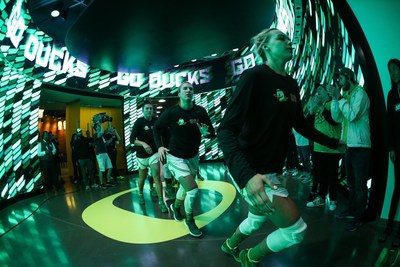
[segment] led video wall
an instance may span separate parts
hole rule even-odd
[[[187,80],[193,83],[197,89],[195,102],[206,108],[210,115],[215,128],[217,128],[231,95],[231,90],[244,70],[255,66],[259,61],[252,52],[252,47],[244,47],[225,56],[214,59],[208,59],[198,64],[182,64],[183,67],[173,68],[155,73],[112,73],[89,66],[70,55],[66,47],[61,47],[42,31],[34,26],[26,6],[26,0],[0,0],[0,159],[0,200],[11,198],[19,194],[29,192],[41,186],[37,145],[38,139],[37,132],[41,84],[49,84],[101,93],[117,94],[124,97],[124,136],[126,148],[126,158],[128,170],[135,170],[135,156],[131,148],[129,140],[131,127],[138,116],[141,116],[140,98],[172,96],[180,82]],[[335,71],[339,67],[345,66],[354,69],[361,84],[363,84],[363,76],[355,50],[345,27],[331,0],[302,1],[276,0],[276,17],[272,25],[265,25],[279,28],[293,38],[295,51],[293,60],[287,67],[289,73],[298,80],[303,100],[307,102],[316,82],[332,83]],[[204,140],[201,149],[201,159],[206,160],[222,159],[222,155],[218,148],[218,143],[214,140]]]

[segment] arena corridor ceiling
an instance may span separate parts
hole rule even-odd
[[[112,72],[153,72],[167,69],[179,64],[183,64],[196,59],[200,62],[215,53],[221,56],[236,48],[240,48],[248,45],[249,39],[262,29],[270,26],[274,18],[276,4],[274,0],[260,0],[244,1],[240,0],[220,1],[207,0],[195,2],[190,2],[181,0],[171,1],[159,0],[155,1],[101,0],[29,0],[27,3],[29,11],[36,26],[60,44],[65,44],[71,54],[78,59],[93,67]],[[57,5],[62,9],[61,16],[52,19],[50,13]]]

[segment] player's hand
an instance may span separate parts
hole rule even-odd
[[[159,146],[158,153],[158,158],[160,162],[164,163],[166,160],[166,153],[170,150],[162,146],[160,148]]]
[[[333,86],[329,85],[328,87],[327,85],[327,91],[330,96],[334,99],[337,99],[341,97],[340,90],[340,88]]]
[[[248,196],[250,201],[256,209],[263,213],[272,214],[275,209],[273,206],[271,201],[265,192],[264,185],[267,184],[273,189],[277,189],[277,187],[266,175],[257,174],[251,178],[247,183],[245,187]]]
[[[209,128],[207,124],[201,123],[197,123],[197,125],[200,131],[202,136],[204,137],[209,135],[211,133],[208,131],[208,127]]]

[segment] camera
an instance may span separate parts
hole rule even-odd
[[[95,124],[97,123],[112,122],[112,117],[108,115],[105,113],[100,113],[93,116],[93,123]]]

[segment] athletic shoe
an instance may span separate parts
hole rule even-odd
[[[185,226],[188,228],[190,235],[192,235],[194,237],[199,237],[203,234],[201,230],[199,230],[199,229],[195,223],[194,219],[189,220],[186,218],[184,222]]]
[[[175,199],[175,193],[172,187],[171,186],[167,186],[165,189],[165,194],[166,198],[171,199]]]
[[[310,192],[308,197],[307,202],[312,202],[318,195],[318,193]]]
[[[222,244],[221,249],[222,251],[228,255],[234,258],[235,261],[240,262],[239,254],[239,250],[237,245],[235,248],[231,248],[228,243],[228,239]]]
[[[300,181],[306,179],[309,175],[305,173],[303,173],[301,174],[296,177],[295,178]]]
[[[242,266],[243,267],[255,267],[260,266],[259,263],[260,262],[251,261],[248,256],[249,249],[245,249],[245,250],[240,251],[239,255],[239,259]]]
[[[153,186],[150,190],[150,195],[153,197],[157,197],[157,193],[155,188]]]
[[[353,232],[357,230],[358,230],[358,228],[362,225],[361,221],[357,219],[353,219],[346,227],[346,231]]]
[[[329,206],[329,211],[335,211],[337,207],[337,202],[335,201],[330,201]]]
[[[305,184],[312,182],[312,177],[308,175],[309,176],[304,176],[306,177],[302,180],[300,181]]]
[[[318,196],[311,202],[308,202],[306,205],[307,207],[312,208],[320,206],[324,206],[325,205],[325,201],[322,197]]]
[[[160,201],[159,204],[160,209],[162,213],[167,213],[168,211],[167,207],[166,206],[163,201]]]
[[[175,206],[173,202],[170,206],[170,208],[172,212],[173,216],[176,221],[182,221],[184,218],[181,213],[180,210],[181,209],[175,208]]]
[[[107,185],[106,184],[102,184],[99,186],[103,189],[106,189],[107,187]]]
[[[98,184],[94,184],[93,183],[92,188],[98,188],[100,186]]]
[[[337,217],[335,218],[340,219],[353,219],[355,218],[354,214],[355,213],[349,210],[345,210],[343,211],[335,216]]]
[[[87,191],[91,190],[90,189],[90,188],[87,184],[85,187],[86,192]]]
[[[138,197],[139,195],[139,203],[140,205],[144,205],[145,204],[144,195],[139,193]]]
[[[292,173],[291,170],[286,169],[286,170],[283,171],[282,176],[291,176]]]

